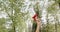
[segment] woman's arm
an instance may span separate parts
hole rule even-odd
[[[34,32],[39,32],[40,26],[41,26],[41,22],[39,18],[38,19],[37,15],[36,13],[33,17],[33,18],[37,24],[36,31]]]
[[[39,27],[41,26],[37,25],[36,32],[39,32]]]
[[[41,22],[38,18],[36,21],[37,25],[36,32],[39,32],[40,27],[41,25],[40,26]]]

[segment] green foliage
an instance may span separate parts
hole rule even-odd
[[[55,1],[56,2],[48,6],[48,8],[47,8],[47,13],[48,13],[47,15],[50,14],[54,16],[54,19],[55,21],[54,22],[55,22],[55,24],[51,24],[51,27],[50,24],[49,25],[47,24],[47,27],[50,27],[47,29],[49,32],[54,32],[55,31],[55,32],[58,32],[57,22],[59,21],[57,20],[58,16],[57,16],[57,13],[59,11],[59,8],[56,7],[59,7],[58,4],[57,0]],[[49,21],[47,23],[48,23]],[[50,29],[51,28],[51,29]],[[49,30],[48,29],[49,29]],[[55,29],[55,30],[54,30]]]
[[[8,0],[12,3],[16,1],[17,0]]]
[[[47,12],[52,14],[57,13],[58,10],[56,6],[58,5],[55,3],[54,3],[47,8]]]
[[[8,32],[5,26],[6,19],[4,18],[0,18],[0,32]]]
[[[0,11],[5,12],[6,13],[7,18],[0,18],[0,32],[16,32],[16,29],[18,32],[23,32],[24,31],[27,32],[27,26],[26,26],[26,22],[30,17],[29,11],[26,12],[21,12],[22,10],[20,9],[25,8],[23,7],[24,6],[24,2],[25,0],[0,0]],[[56,0],[56,2],[51,5],[48,6],[47,11],[48,14],[52,14],[52,15],[55,14],[54,18],[56,16],[57,18],[55,19],[58,22],[58,18],[57,15],[56,15],[59,9],[56,8],[58,7],[58,4],[60,2],[60,0]],[[50,21],[47,21],[47,24],[44,25],[44,26],[42,26],[43,28],[42,28],[42,32],[47,32],[48,31],[48,32],[54,32],[55,26],[54,24],[50,23]],[[42,14],[42,10],[40,9],[40,6],[38,2],[37,4],[33,5],[31,4],[31,6],[29,8],[32,6],[34,7],[34,10],[39,15],[38,17],[41,17],[41,14]],[[10,25],[9,26],[12,26],[8,28],[5,27],[5,26],[7,22],[12,22],[12,23],[10,23]],[[56,27],[57,28],[57,32],[60,32],[60,25],[58,25],[55,23],[58,26]],[[33,26],[35,27],[34,29],[36,29],[36,23],[33,24]],[[31,1],[37,1],[37,0],[31,0]],[[53,1],[53,0],[49,0],[49,1]],[[46,17],[48,18],[49,16]],[[7,20],[6,20],[7,19]],[[48,20],[48,19],[47,19]],[[54,21],[55,22],[55,21]],[[8,23],[9,24],[9,23]],[[49,24],[50,23],[50,24]]]
[[[40,8],[38,1],[34,6],[34,10],[37,15],[38,13],[38,16],[40,19],[42,12]]]
[[[1,20],[0,18],[0,25],[4,24],[6,20],[4,19],[6,18],[2,18]]]
[[[21,12],[21,9],[23,6],[25,4],[23,2],[24,2],[24,0],[6,0],[6,1],[3,1],[3,2],[1,1],[0,5],[1,7],[0,8],[2,9],[0,11],[2,11],[6,13],[9,18],[13,22],[11,23],[11,27],[10,28],[8,28],[8,30],[7,30],[8,32],[16,32],[16,29],[18,27],[18,32],[23,32],[24,29],[26,29],[26,23],[25,22],[27,19],[24,19],[28,17],[25,17],[25,15],[27,15],[28,13],[25,13],[25,12],[24,13],[23,12]],[[4,24],[5,22],[0,22],[0,25],[2,23]],[[8,2],[8,5],[7,4],[6,1]],[[2,19],[1,21],[3,21]],[[12,28],[11,30],[10,28]],[[14,11],[14,14],[13,11]],[[6,21],[4,20],[4,21]],[[6,4],[5,3],[6,3]],[[3,4],[3,5],[2,5]],[[7,6],[6,6],[7,5]],[[7,7],[8,6],[8,7]],[[4,27],[4,26],[3,26]],[[2,31],[3,31],[3,30]]]

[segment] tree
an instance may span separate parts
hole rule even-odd
[[[57,9],[58,5],[58,2],[54,2],[53,4],[49,5],[48,9],[47,7],[47,12],[53,15],[55,20],[55,32],[57,32],[57,21],[58,21],[57,17],[57,13],[59,9]]]
[[[4,18],[0,18],[0,32],[8,32],[5,26],[6,19]]]
[[[28,14],[28,12],[21,12],[21,10],[23,7],[24,6],[24,3],[23,4],[24,0],[7,0],[5,1],[3,0],[0,2],[0,8],[2,9],[0,11],[2,11],[5,12],[9,20],[8,20],[8,23],[10,21],[11,22],[12,21],[12,23],[11,23],[11,29],[9,27],[8,32],[16,32],[18,30],[18,32],[23,32],[24,29],[26,29],[26,23],[25,22],[27,19],[26,18],[28,17],[26,16]],[[18,29],[16,30],[16,29]],[[2,4],[3,4],[3,5]],[[26,17],[25,16],[26,16]],[[26,20],[25,19],[26,19]]]

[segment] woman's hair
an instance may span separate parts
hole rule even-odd
[[[34,22],[33,21],[32,32],[35,32],[36,30],[37,24]]]

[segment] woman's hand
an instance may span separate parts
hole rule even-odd
[[[41,21],[39,20],[41,19],[36,19],[37,26],[40,26]]]
[[[36,32],[40,32],[39,31],[41,25],[41,22],[37,17],[36,21],[37,25]]]

